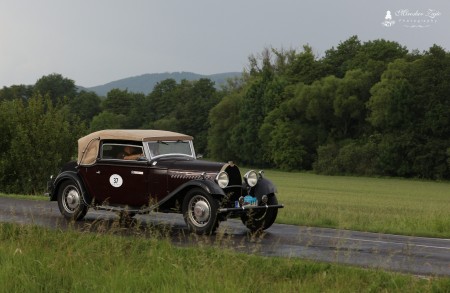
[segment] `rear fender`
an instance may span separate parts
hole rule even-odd
[[[55,179],[52,185],[52,189],[50,193],[50,200],[52,201],[56,201],[57,199],[58,191],[60,186],[64,181],[69,180],[75,182],[79,188],[82,194],[82,197],[86,205],[90,205],[90,199],[87,193],[84,185],[81,179],[76,172],[70,171],[65,171],[61,173],[55,178]]]

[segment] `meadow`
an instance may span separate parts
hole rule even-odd
[[[363,231],[431,237],[450,238],[450,183],[406,179],[386,178],[377,178],[342,176],[325,176],[306,173],[293,173],[277,171],[265,171],[266,177],[270,179],[277,185],[279,202],[284,204],[285,208],[279,211],[276,223],[356,230]]]

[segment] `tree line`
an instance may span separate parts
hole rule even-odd
[[[210,112],[210,126],[208,138],[208,148],[210,156],[222,159],[232,158],[244,164],[277,168],[288,170],[311,170],[325,174],[345,174],[414,177],[433,179],[450,179],[450,54],[436,44],[426,52],[411,51],[392,41],[376,40],[363,43],[354,36],[327,51],[322,58],[317,58],[310,46],[304,46],[303,51],[266,49],[260,55],[250,57],[249,68],[241,83],[224,94],[223,98]]]
[[[103,129],[142,128],[171,130],[194,135],[197,153],[207,154],[208,111],[220,101],[221,93],[216,90],[212,81],[208,79],[193,81],[184,80],[179,83],[172,79],[165,80],[156,85],[153,91],[147,95],[116,89],[109,91],[105,97],[100,97],[93,92],[78,91],[74,81],[55,73],[40,78],[33,86],[15,85],[0,90],[0,131],[2,135],[0,141],[0,191],[11,193],[36,193],[43,192],[51,174],[56,174],[63,163],[76,159],[77,139],[89,133]]]
[[[56,172],[64,162],[74,159],[78,138],[90,132],[102,129],[133,128],[164,129],[193,135],[197,152],[213,159],[225,161],[232,160],[240,164],[289,170],[313,170],[318,173],[415,177],[431,179],[450,179],[450,54],[436,44],[425,52],[411,51],[395,42],[383,40],[362,42],[355,35],[326,51],[323,57],[316,56],[310,46],[304,46],[302,50],[290,50],[267,48],[257,55],[250,55],[248,65],[241,77],[231,80],[218,91],[210,79],[177,82],[172,79],[161,81],[148,95],[113,88],[104,98],[92,92],[78,91],[74,81],[55,73],[42,77],[33,86],[15,85],[0,89],[0,183],[2,192],[34,193],[43,191],[49,175]]]

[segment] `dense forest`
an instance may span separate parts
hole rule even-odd
[[[411,51],[395,42],[383,40],[362,42],[355,35],[328,50],[320,57],[316,56],[311,47],[305,46],[300,50],[266,48],[260,53],[249,57],[248,65],[241,77],[228,81],[227,85],[218,90],[209,78],[192,81],[167,79],[157,84],[149,94],[136,93],[118,89],[110,90],[103,98],[92,92],[78,91],[74,81],[56,73],[41,77],[33,86],[15,85],[0,89],[0,192],[37,193],[44,191],[49,175],[55,173],[63,163],[75,157],[78,137],[99,129],[134,128],[164,129],[193,135],[197,152],[209,158],[224,161],[232,160],[245,165],[288,170],[310,170],[324,174],[349,174],[371,176],[395,176],[445,180],[450,179],[450,53],[436,45],[423,52]]]

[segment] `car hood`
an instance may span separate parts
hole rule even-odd
[[[173,178],[189,180],[190,179],[198,179],[203,177],[202,173],[206,173],[205,176],[208,179],[213,180],[218,173],[222,171],[227,172],[230,178],[230,183],[235,184],[240,184],[242,181],[240,172],[238,167],[232,163],[214,162],[183,157],[168,157],[166,158],[160,158],[156,160],[155,166],[166,169],[168,174]]]

